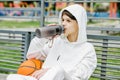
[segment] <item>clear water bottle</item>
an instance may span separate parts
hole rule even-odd
[[[60,25],[55,25],[57,26],[47,26],[39,28],[38,27],[35,31],[36,36],[39,38],[52,37],[53,36],[62,34],[64,31],[64,27]]]

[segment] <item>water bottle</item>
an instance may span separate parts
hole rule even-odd
[[[39,28],[38,27],[35,31],[36,36],[39,38],[52,37],[53,36],[62,34],[64,31],[64,27],[60,25],[56,25],[54,26],[47,26]]]

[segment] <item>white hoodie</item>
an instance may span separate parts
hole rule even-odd
[[[78,39],[76,42],[69,42],[66,37],[59,37],[55,38],[53,44],[51,48],[47,44],[43,47],[41,39],[40,39],[36,37],[32,40],[28,51],[27,57],[29,58],[29,55],[35,55],[35,53],[39,53],[39,58],[41,59],[45,59],[43,66],[43,68],[50,68],[50,70],[39,80],[88,80],[91,75],[95,69],[97,64],[96,54],[94,49],[93,45],[87,42],[86,27],[87,22],[87,18],[85,9],[81,6],[77,4],[73,5],[72,5],[65,8],[60,12],[60,19],[61,17],[62,11],[66,10],[70,12],[77,20],[79,26],[79,30]]]

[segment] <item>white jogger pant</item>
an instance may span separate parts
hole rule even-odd
[[[25,76],[17,74],[12,74],[8,75],[8,76],[6,80],[38,80],[33,77],[29,76]]]
[[[49,70],[47,72],[44,76],[39,79],[40,80],[64,80],[64,71],[59,67],[56,67],[52,68]],[[8,75],[8,76],[6,80],[38,80],[36,79],[35,78],[31,76],[27,76],[16,74],[12,74]]]

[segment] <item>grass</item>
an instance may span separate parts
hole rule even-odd
[[[0,21],[0,28],[36,28],[40,26],[40,22],[38,21]]]
[[[0,28],[36,28],[40,27],[40,21],[0,21]],[[47,24],[53,24],[55,23],[49,22],[44,23]]]
[[[97,67],[94,73],[100,74],[101,72],[101,68],[104,69],[106,69],[106,75],[119,76],[120,74],[120,72],[116,69],[112,68],[113,67],[119,67],[120,64],[119,63],[120,60],[116,57],[116,58],[113,57],[116,55],[117,56],[118,55],[119,57],[120,52],[119,54],[120,50],[119,52],[120,48],[114,48],[116,47],[108,48],[106,54],[110,55],[114,55],[114,56],[107,56],[106,55],[107,59],[103,59],[100,58],[104,56],[99,55],[101,54],[102,53],[102,49],[105,50],[101,47],[95,47],[97,55],[98,53],[100,54],[96,56],[99,58],[97,60],[99,65],[101,65],[101,62],[104,62],[102,63],[106,65],[106,67],[108,68],[102,67]],[[97,80],[99,79],[92,78],[89,80]],[[108,64],[103,63],[106,61],[107,63]],[[110,67],[107,67],[107,66],[111,66],[111,68]],[[105,58],[105,55],[104,57]]]
[[[119,33],[111,34],[114,36],[120,36],[120,31]]]
[[[19,65],[22,60],[23,53],[22,55],[21,52],[22,54],[22,50],[20,49],[22,46],[22,44],[16,43],[12,42],[14,43],[7,42],[6,40],[3,41],[2,39],[0,42],[0,60],[1,60],[0,64],[0,68],[11,69],[17,70],[17,69]],[[6,70],[7,71],[1,70],[0,69],[0,73],[5,73],[8,72],[6,73],[10,72]]]

